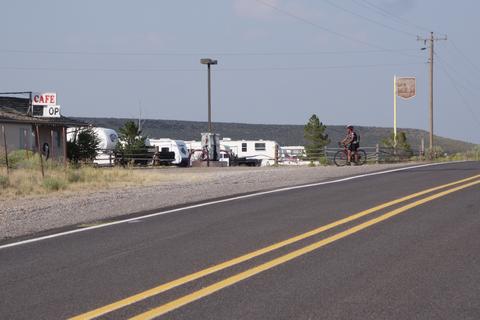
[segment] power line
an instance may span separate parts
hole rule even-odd
[[[381,7],[376,5],[370,1],[366,0],[351,0],[354,2],[358,4],[367,8],[375,10],[378,13],[386,17],[395,19],[401,23],[405,25],[409,25],[421,30],[429,32],[433,30],[432,29],[421,26],[401,17],[390,12]]]
[[[463,104],[468,110],[478,125],[480,126],[480,120],[477,116],[475,112],[474,112],[465,96],[462,93],[457,84],[457,83],[451,74],[447,71],[446,67],[442,64],[440,64],[440,67],[447,77],[451,82],[458,95],[459,95]]]
[[[391,53],[392,51],[399,52],[412,52],[417,51],[412,49],[388,49],[366,50],[344,50],[322,51],[316,51],[266,52],[191,52],[130,52],[108,51],[63,51],[41,50],[3,49],[5,50],[0,50],[0,53],[25,54],[65,55],[74,55],[97,56],[204,56],[267,56],[297,56],[320,55],[347,54],[358,54],[381,53]]]
[[[416,37],[416,34],[415,34],[398,29],[382,23],[365,16],[362,15],[350,10],[336,4],[328,0],[322,0],[332,6],[350,14],[357,17],[365,20],[371,23],[378,25],[382,27],[398,33],[400,33],[409,36]]]
[[[459,48],[452,39],[451,41],[452,47],[456,50],[458,54],[464,58],[466,62],[467,62],[472,66],[478,71],[480,72],[480,67],[473,62],[473,60],[472,60],[461,50]]]
[[[395,52],[395,51],[376,44],[371,43],[351,36],[338,32],[326,27],[320,25],[307,19],[295,14],[288,11],[280,8],[266,1],[262,0],[254,0],[257,2],[274,10],[292,18],[317,28],[326,32],[337,36],[350,41],[358,43],[377,49],[386,50],[386,51]],[[413,56],[406,54],[402,54],[408,56]]]
[[[107,72],[204,72],[204,69],[192,68],[105,68],[87,67],[83,68],[73,67],[22,67],[0,66],[1,71],[2,70],[33,71],[67,71],[90,72],[94,71]],[[389,67],[416,65],[421,65],[425,63],[393,63],[391,64],[381,64],[347,65],[315,66],[293,66],[277,67],[273,66],[259,67],[242,67],[220,68],[216,68],[214,72],[233,71],[277,71],[300,70],[306,71],[311,70],[338,69],[372,68]]]
[[[476,86],[476,85],[472,83],[469,79],[464,76],[463,75],[460,71],[451,64],[445,60],[442,56],[438,55],[438,53],[435,53],[435,56],[440,60],[441,60],[444,65],[449,68],[454,72],[458,74],[459,76],[471,86],[473,86],[471,88],[462,83],[461,86],[468,91],[469,91],[475,95],[478,95],[478,90],[474,89]]]

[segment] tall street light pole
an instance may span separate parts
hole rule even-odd
[[[200,63],[203,64],[207,65],[208,69],[208,132],[212,132],[211,113],[211,65],[216,65],[219,61],[208,58],[204,58],[200,60]]]

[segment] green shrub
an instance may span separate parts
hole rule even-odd
[[[51,191],[57,191],[63,189],[65,189],[66,185],[65,181],[64,181],[60,179],[51,177],[48,177],[43,180],[43,187],[48,190]]]
[[[323,166],[327,166],[329,163],[327,158],[323,156],[319,158],[319,164]]]
[[[38,155],[34,154],[32,151],[22,150],[16,150],[9,152],[8,158],[9,166],[9,167],[14,169],[23,168],[30,168],[38,166],[38,162],[39,160]],[[5,161],[2,162],[5,163]]]

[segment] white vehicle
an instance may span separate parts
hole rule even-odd
[[[146,140],[146,145],[150,147],[158,147],[160,152],[174,152],[175,154],[174,160],[170,163],[179,166],[189,166],[189,154],[187,146],[184,140],[175,140],[167,138],[155,139],[150,138]]]
[[[113,165],[114,158],[113,153],[118,142],[118,135],[116,131],[112,129],[108,128],[98,127],[92,127],[93,132],[94,132],[100,141],[98,147],[100,149],[96,157],[92,163],[99,165]],[[82,128],[73,128],[67,128],[67,141],[73,141],[76,137],[77,133],[82,130]]]
[[[253,166],[257,165],[264,166],[273,165],[278,158],[279,146],[276,141],[266,140],[232,140],[228,138],[225,138],[220,141],[221,149],[228,150],[236,156],[236,160],[238,164],[250,165]]]
[[[202,146],[201,141],[192,140],[190,141],[185,141],[186,146],[188,151],[191,152],[195,150],[201,150],[202,148]]]

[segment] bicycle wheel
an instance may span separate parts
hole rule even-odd
[[[367,159],[367,155],[365,151],[362,149],[358,149],[357,151],[358,159],[357,163],[358,165],[362,165],[366,163]]]
[[[344,166],[347,164],[347,160],[348,160],[346,151],[342,150],[338,151],[337,151],[334,156],[334,162],[336,166]]]

